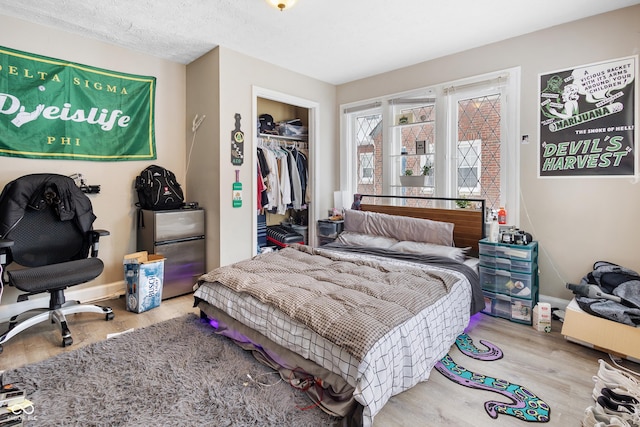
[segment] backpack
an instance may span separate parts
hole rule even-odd
[[[174,173],[160,166],[152,165],[143,170],[136,178],[135,183],[135,187],[138,197],[138,203],[135,204],[142,209],[151,210],[163,210],[178,209],[184,205],[184,196],[180,185],[177,181]]]
[[[577,295],[575,299],[581,309],[590,314],[635,327],[640,327],[640,275],[631,269],[606,261],[596,261],[593,266],[593,270],[582,278],[580,285],[596,285],[606,294],[613,295],[620,298],[621,303],[604,298],[593,298]]]
[[[627,282],[640,280],[640,275],[634,271],[616,264],[605,261],[596,261],[593,266],[593,270],[586,275],[582,280],[585,283],[598,285],[605,293],[612,294],[613,290],[621,284]]]

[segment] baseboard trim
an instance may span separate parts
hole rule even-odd
[[[125,294],[125,285],[124,281],[120,281],[112,283],[73,290],[69,290],[65,293],[67,300],[76,300],[89,303],[103,300],[116,298]],[[38,297],[24,302],[7,304],[0,305],[0,323],[8,322],[11,317],[30,310],[48,306],[48,298],[44,297]],[[552,307],[564,310],[571,301],[541,294],[539,297],[540,302],[550,303]]]
[[[92,303],[98,301],[115,298],[125,294],[125,285],[124,281],[120,281],[113,283],[77,289],[68,289],[65,294],[67,300],[77,300],[86,303]],[[48,294],[43,294],[42,296],[32,297],[28,301],[5,304],[0,305],[0,323],[8,322],[12,317],[33,309],[48,307],[49,303]]]

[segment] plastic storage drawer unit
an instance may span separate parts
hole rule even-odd
[[[492,292],[496,292],[496,280],[495,269],[485,267],[481,265],[479,268],[479,274],[480,282],[482,289]]]
[[[485,267],[496,268],[497,266],[497,262],[495,257],[487,255],[480,253],[479,256],[479,261],[480,265]]]
[[[512,272],[505,270],[496,269],[480,266],[479,271],[480,282],[483,290],[505,294],[511,296],[515,296],[519,298],[531,299],[537,285],[534,274],[529,274]]]
[[[319,236],[330,237],[334,238],[338,236],[343,230],[344,221],[342,220],[337,221],[325,220],[318,220],[318,232]]]
[[[533,261],[526,261],[514,260],[507,258],[502,258],[481,254],[479,256],[479,265],[491,268],[495,268],[517,272],[528,273],[533,272],[537,267],[537,263]]]
[[[531,299],[535,284],[535,280],[532,274],[526,274],[496,269],[495,272],[495,288],[497,293],[502,293],[521,298]]]
[[[484,313],[522,323],[532,324],[532,309],[538,301],[538,269],[537,264],[538,242],[533,242],[527,245],[516,245],[490,242],[486,239],[482,239],[479,243],[479,275],[485,301]]]
[[[537,257],[537,242],[533,242],[526,245],[515,245],[489,242],[488,239],[482,239],[479,243],[479,253],[482,255],[511,259],[511,260],[532,261],[536,261]]]
[[[516,260],[516,259],[496,257],[492,259],[495,263],[496,268],[519,272],[528,273],[533,272],[537,267],[537,262],[533,261]]]
[[[487,314],[497,317],[504,318],[515,322],[531,324],[532,322],[533,307],[536,301],[517,298],[506,295],[483,291],[485,303],[485,307],[482,311]]]
[[[536,247],[537,249],[537,242],[533,242],[527,245],[513,245],[499,244],[495,247],[495,251],[496,257],[500,257],[526,261],[531,261],[535,260],[534,254],[537,254]]]

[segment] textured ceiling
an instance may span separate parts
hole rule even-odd
[[[412,0],[299,0],[291,10],[280,12],[262,0],[24,0],[0,0],[0,13],[107,42],[177,62],[187,64],[218,45],[332,84],[339,84],[384,72],[612,10],[640,3],[640,0],[458,0],[454,1]]]

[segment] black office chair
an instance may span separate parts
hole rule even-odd
[[[18,296],[18,302],[26,301],[30,296],[48,292],[50,296],[48,308],[35,309],[43,312],[34,315],[31,310],[12,317],[7,331],[0,336],[0,353],[4,343],[25,329],[45,321],[57,322],[61,330],[63,347],[74,343],[64,315],[75,313],[91,312],[105,315],[107,321],[115,317],[111,308],[65,300],[64,290],[68,287],[88,282],[99,276],[104,268],[103,262],[98,258],[99,238],[110,234],[104,230],[93,230],[92,225],[96,218],[89,199],[70,177],[54,174],[33,174],[21,177],[7,184],[0,195],[0,260],[3,282],[26,292]],[[31,316],[19,322],[17,317]]]

